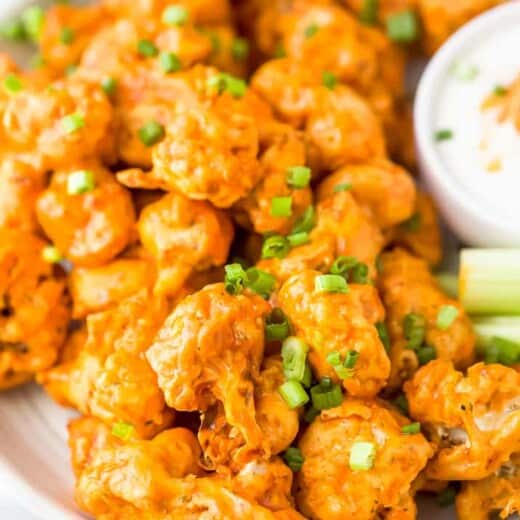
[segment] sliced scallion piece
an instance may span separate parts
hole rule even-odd
[[[340,293],[346,294],[349,290],[347,282],[344,277],[340,275],[330,274],[316,276],[315,281],[315,289],[317,292]]]
[[[240,294],[245,286],[247,280],[247,276],[246,272],[242,266],[238,263],[232,263],[234,264],[229,264],[224,267],[225,271],[225,275],[224,282],[225,289],[228,293],[233,295]]]
[[[311,393],[312,404],[314,408],[321,411],[322,410],[333,408],[338,406],[342,403],[343,397],[342,391],[340,385],[334,384],[328,378],[324,378],[320,383],[312,387],[310,391]]]
[[[284,460],[291,470],[295,472],[300,470],[304,462],[304,457],[300,449],[296,447],[290,447],[283,453],[283,458]]]
[[[183,25],[187,22],[189,18],[189,14],[186,8],[182,6],[178,5],[170,5],[163,11],[162,16],[162,20],[164,24],[172,26],[179,26]]]
[[[311,169],[307,167],[303,166],[294,166],[287,169],[287,185],[295,189],[302,189],[307,187],[311,179]]]
[[[231,47],[231,53],[234,59],[239,61],[243,61],[248,58],[249,50],[249,43],[247,39],[238,37],[233,40]]]
[[[299,381],[289,380],[284,383],[280,386],[278,390],[280,394],[286,403],[290,407],[288,408],[294,409],[304,405],[309,401],[309,397],[302,385]]]
[[[385,322],[379,322],[375,324],[375,326],[377,331],[381,342],[383,345],[387,353],[389,353],[391,345],[390,344],[390,339],[387,327],[386,326]]]
[[[369,470],[373,467],[376,454],[376,448],[374,442],[363,442],[359,441],[353,443],[351,449],[349,459],[349,468],[355,471],[365,471]]]
[[[450,129],[441,129],[437,131],[436,131],[434,135],[436,141],[439,142],[450,140],[453,138],[454,134],[452,130]]]
[[[133,425],[129,423],[123,421],[119,421],[113,425],[112,430],[112,435],[113,435],[127,442],[134,435],[135,429]]]
[[[443,330],[447,330],[453,323],[457,318],[459,314],[459,309],[452,305],[444,305],[439,308],[437,316],[437,320],[436,324],[439,329]]]
[[[322,74],[322,85],[331,90],[333,90],[334,89],[337,83],[337,78],[332,72],[328,71],[324,71]]]
[[[70,173],[67,178],[67,193],[70,195],[77,195],[87,193],[93,191],[95,188],[95,178],[93,172],[88,170],[81,170]]]
[[[366,25],[372,25],[376,24],[378,15],[379,0],[364,0],[359,15],[359,20]]]
[[[301,232],[310,232],[313,228],[315,224],[315,211],[314,206],[308,206],[304,212],[301,216],[296,222],[290,234],[295,234]]]
[[[261,255],[263,259],[279,258],[280,259],[285,257],[289,252],[291,248],[289,241],[284,237],[280,235],[273,235],[266,238],[262,246],[262,251]]]
[[[284,341],[290,334],[290,326],[287,317],[280,308],[274,308],[265,320],[265,338],[267,342],[276,341]]]
[[[289,196],[284,196],[282,197],[273,197],[271,200],[271,208],[270,212],[271,216],[278,217],[290,217],[292,213],[292,198]]]
[[[139,129],[138,134],[139,138],[143,144],[147,147],[152,146],[160,141],[164,138],[165,134],[164,126],[156,121],[153,120],[148,122]]]
[[[410,435],[420,433],[421,429],[421,426],[419,422],[416,422],[402,426],[401,431],[405,434]]]
[[[410,43],[416,40],[419,35],[419,23],[416,15],[413,10],[407,10],[390,15],[386,21],[387,36],[393,41],[400,43]]]
[[[416,313],[408,313],[403,320],[403,329],[405,338],[407,341],[406,347],[412,349],[417,350],[422,344],[425,338],[426,330],[426,321],[423,315]]]
[[[44,247],[42,251],[42,257],[45,262],[52,263],[59,263],[62,259],[63,261],[63,257],[60,251],[54,246],[49,245],[49,246]]]
[[[294,380],[303,383],[305,374],[307,353],[309,349],[308,345],[302,340],[294,336],[289,336],[283,342],[281,352],[284,376],[289,380]]]
[[[287,236],[287,239],[292,247],[297,247],[306,244],[310,241],[309,234],[306,232],[301,232],[297,233],[294,233]]]
[[[265,298],[268,298],[274,289],[276,282],[276,278],[272,274],[254,267],[252,267],[246,270],[246,287]]]

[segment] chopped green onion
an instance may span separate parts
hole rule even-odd
[[[333,191],[335,193],[343,192],[344,191],[348,191],[352,189],[352,184],[350,183],[341,183],[334,186]]]
[[[297,381],[289,380],[284,383],[280,386],[278,390],[280,394],[286,403],[290,407],[288,408],[294,409],[302,406],[309,401],[309,397],[302,384]]]
[[[436,500],[439,506],[443,507],[447,507],[454,504],[457,493],[454,487],[450,486],[445,489],[437,494]]]
[[[283,458],[286,463],[293,472],[301,471],[300,470],[304,462],[304,457],[300,449],[296,447],[290,447],[283,453]]]
[[[60,32],[59,38],[61,43],[65,45],[69,45],[73,42],[75,38],[75,34],[74,30],[68,27],[63,27]]]
[[[236,98],[240,98],[244,96],[247,90],[247,85],[244,80],[225,73],[220,73],[208,79],[207,83],[208,87],[216,90],[220,94],[227,92]]]
[[[339,351],[333,351],[328,354],[327,353],[326,359],[329,364],[333,366],[341,365],[342,361],[342,357]]]
[[[449,273],[440,273],[436,275],[436,279],[439,285],[443,291],[445,293],[449,296],[453,298],[457,298],[458,294],[458,279],[457,275]]]
[[[177,55],[171,52],[164,52],[160,54],[159,60],[162,70],[166,73],[170,73],[175,72],[181,69],[181,64],[180,60]]]
[[[249,50],[249,43],[247,39],[238,37],[233,40],[231,47],[231,53],[234,59],[239,61],[243,61],[248,58]]]
[[[351,351],[348,351],[343,364],[346,368],[350,368],[350,369],[354,368],[358,360],[360,355],[359,352],[353,350],[349,350]]]
[[[368,276],[369,274],[369,269],[366,263],[358,262],[351,271],[351,282],[359,284],[367,284],[369,280]]]
[[[307,353],[309,349],[308,345],[302,340],[294,336],[288,336],[283,342],[281,352],[283,369],[284,375],[287,380],[292,380],[300,382],[303,382],[305,373]]]
[[[351,269],[352,269],[358,264],[358,260],[352,256],[340,256],[335,259],[330,269],[330,274],[348,275]]]
[[[407,399],[405,395],[401,394],[391,402],[401,411],[402,414],[407,415],[408,415],[409,411],[409,407]]]
[[[304,33],[304,34],[306,38],[310,38],[315,35],[318,31],[319,29],[318,25],[314,24],[311,24],[305,28]]]
[[[315,289],[317,292],[340,293],[346,294],[349,290],[347,282],[344,277],[340,275],[330,274],[323,275],[318,275],[315,279]]]
[[[158,55],[159,51],[155,44],[149,40],[143,39],[138,42],[137,49],[139,54],[144,57],[154,57]]]
[[[437,328],[443,330],[447,330],[454,322],[457,319],[459,312],[458,308],[452,305],[444,305],[439,308],[437,316]]]
[[[426,321],[423,315],[415,313],[408,313],[403,320],[403,327],[404,335],[407,341],[406,348],[417,350],[424,342],[426,331]]]
[[[231,263],[237,263],[241,265],[244,269],[248,269],[251,265],[247,260],[241,257],[237,256],[233,256],[231,259]]]
[[[289,241],[284,237],[280,235],[274,235],[266,238],[262,246],[262,255],[261,255],[263,259],[278,258],[284,258],[289,252],[291,247]]]
[[[364,471],[369,470],[373,467],[376,453],[376,448],[374,443],[370,442],[363,442],[359,441],[353,443],[351,449],[349,459],[349,466],[351,470],[358,471]]]
[[[290,217],[292,213],[292,198],[289,196],[285,196],[283,197],[273,197],[271,201],[271,208],[270,212],[271,216],[278,217]]]
[[[421,429],[421,426],[419,422],[416,422],[402,426],[401,431],[405,434],[410,435],[420,433]]]
[[[322,74],[322,85],[331,90],[333,90],[337,84],[337,80],[336,76],[332,73],[328,71],[324,71]]]
[[[101,82],[101,87],[105,93],[109,96],[113,95],[114,94],[117,87],[117,83],[115,79],[112,77],[105,77]]]
[[[493,90],[493,94],[498,97],[502,97],[506,95],[508,91],[504,86],[500,85],[496,85]]]
[[[450,69],[450,73],[456,78],[462,81],[470,81],[474,79],[479,75],[479,71],[478,67],[472,64],[457,62],[455,62]]]
[[[45,262],[52,263],[59,263],[62,259],[63,261],[63,257],[60,251],[54,246],[47,246],[43,248],[42,253],[42,257]]]
[[[70,195],[77,195],[82,194],[93,191],[95,188],[95,180],[94,175],[92,171],[84,170],[80,170],[69,174],[67,178],[67,193]]]
[[[297,189],[301,189],[305,188],[309,185],[311,178],[311,169],[307,167],[303,166],[294,166],[287,169],[287,185],[293,188]]]
[[[6,76],[3,82],[4,89],[10,93],[14,93],[18,92],[23,89],[23,85],[19,77],[11,73]]]
[[[255,267],[252,267],[246,270],[246,287],[265,298],[268,298],[272,292],[276,284],[276,278],[271,274]],[[239,263],[234,265],[240,265]]]
[[[320,415],[320,411],[316,409],[311,405],[306,411],[303,418],[304,418],[305,422],[310,423],[314,421],[316,417]]]
[[[25,31],[24,25],[20,19],[8,21],[0,26],[0,38],[7,40],[19,42],[27,40],[27,35]]]
[[[286,57],[286,52],[284,48],[282,43],[278,43],[275,47],[274,52],[274,57],[278,59],[280,59]]]
[[[65,69],[65,74],[67,77],[70,76],[76,72],[77,68],[78,67],[74,64],[69,64]]]
[[[187,9],[181,6],[177,5],[171,5],[164,10],[162,14],[162,20],[164,24],[172,26],[179,26],[183,25],[188,21],[189,15]]]
[[[163,139],[165,135],[165,131],[163,125],[156,121],[151,121],[147,122],[144,126],[139,129],[138,134],[139,138],[143,144],[147,147],[152,146],[157,143]]]
[[[462,249],[460,257],[459,286],[460,290],[460,301],[467,312],[477,314],[513,315],[520,314],[520,249]]]
[[[418,38],[419,32],[419,26],[416,14],[411,10],[407,10],[389,16],[386,21],[386,28],[388,37],[393,41],[401,43],[409,43],[414,41]]]
[[[421,227],[422,219],[420,213],[415,213],[408,219],[400,224],[400,227],[407,232],[415,233],[419,231]]]
[[[384,347],[386,352],[389,353],[391,348],[389,335],[388,330],[385,323],[383,322],[379,322],[375,324],[375,326],[379,336],[379,338]]]
[[[310,391],[311,393],[312,404],[314,408],[321,411],[322,410],[333,408],[338,406],[342,403],[343,397],[342,391],[340,385],[331,383],[330,380],[322,380],[322,382],[312,387]]]
[[[133,436],[135,429],[132,424],[125,422],[121,421],[114,424],[112,428],[112,435],[113,435],[125,441],[127,441]]]
[[[212,48],[212,52],[213,54],[217,54],[220,50],[221,48],[221,44],[219,36],[214,32],[212,31],[204,31],[206,32],[206,36],[210,39],[210,41]]]
[[[299,218],[296,222],[290,234],[294,234],[302,232],[310,232],[313,228],[315,224],[315,211],[314,206],[308,206],[304,212]]]
[[[25,33],[32,41],[37,42],[40,38],[44,23],[45,19],[45,13],[42,7],[34,5],[28,8],[22,13],[21,18]]]
[[[374,25],[377,21],[379,4],[379,0],[364,0],[359,15],[359,20],[363,23],[367,25]]]
[[[283,341],[290,335],[290,328],[288,319],[280,308],[274,308],[265,320],[265,338],[267,342],[276,341]]]
[[[307,388],[311,387],[312,379],[312,372],[309,363],[307,362],[305,366],[304,376],[303,377],[302,381],[302,385]]]
[[[297,247],[308,243],[310,239],[309,238],[309,234],[306,232],[301,232],[297,233],[291,234],[287,236],[287,239],[292,247]]]
[[[70,114],[62,118],[61,125],[65,133],[70,134],[74,133],[81,129],[85,126],[85,122],[84,115],[78,112]]]
[[[439,142],[443,141],[450,140],[453,138],[454,134],[452,130],[448,129],[441,129],[437,131],[436,131],[434,135],[436,141]]]
[[[248,278],[246,272],[241,265],[237,263],[233,263],[224,266],[225,271],[225,275],[224,282],[225,289],[228,293],[233,295],[240,294],[244,288]]]
[[[425,365],[436,358],[436,351],[434,347],[430,346],[424,346],[419,348],[416,353],[420,367],[421,366]]]

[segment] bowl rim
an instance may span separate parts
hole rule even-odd
[[[513,17],[520,21],[520,0],[512,0],[483,13],[463,26],[449,38],[430,60],[421,76],[417,89],[414,104],[414,124],[416,149],[422,175],[432,191],[442,193],[446,200],[454,201],[463,209],[467,217],[474,219],[474,225],[483,224],[504,236],[518,237],[518,227],[514,221],[505,219],[492,212],[482,211],[477,198],[473,197],[457,182],[447,166],[442,161],[431,136],[433,131],[432,117],[437,90],[455,59],[483,33],[498,28],[505,19],[510,23]]]

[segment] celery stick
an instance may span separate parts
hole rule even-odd
[[[467,312],[477,314],[513,315],[520,314],[520,249],[463,249],[460,256],[459,295],[461,302]]]
[[[488,362],[499,362],[503,364],[510,365],[520,362],[520,316],[498,316],[496,317],[476,317],[472,319],[477,338],[477,349],[480,355]]]

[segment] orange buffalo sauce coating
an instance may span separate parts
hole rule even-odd
[[[374,287],[370,285],[350,284],[348,294],[320,292],[315,289],[315,280],[321,273],[316,271],[306,270],[289,278],[281,288],[278,297],[278,304],[287,316],[297,336],[304,340],[310,347],[308,358],[312,369],[317,378],[329,377],[336,381],[339,379],[332,365],[327,362],[327,355],[333,352],[338,352],[344,357],[348,351],[357,351],[359,355],[351,377],[343,379],[342,384],[351,395],[372,397],[377,394],[385,384],[390,372],[390,363],[374,323],[384,321],[384,309]]]
[[[426,469],[426,477],[443,480],[476,480],[485,478],[492,474],[510,459],[511,455],[520,450],[520,407],[520,374],[511,368],[496,364],[486,365],[479,363],[469,368],[466,375],[455,370],[452,363],[446,360],[436,360],[421,368],[409,382],[405,383],[404,388],[409,404],[410,416],[423,424],[423,430],[436,447],[436,453]]]
[[[433,453],[432,448],[421,433],[404,434],[401,429],[409,421],[380,400],[363,400],[347,397],[339,407],[323,411],[305,431],[298,443],[304,458],[303,466],[297,477],[296,497],[297,505],[306,517],[313,520],[341,520],[349,516],[357,520],[396,519],[411,520],[416,518],[416,507],[410,492],[411,484]],[[371,442],[376,449],[372,467],[366,470],[356,470],[350,468],[350,456],[353,445],[358,442]]]

